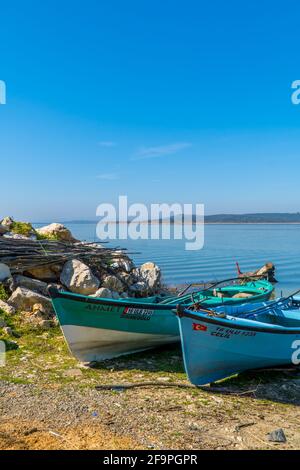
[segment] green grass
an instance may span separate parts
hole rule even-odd
[[[45,235],[47,234],[41,234],[37,232],[36,233],[37,239],[40,240],[46,240],[59,241],[60,239],[58,234],[54,234],[50,235],[51,234]]]
[[[46,331],[23,323],[21,314],[10,316],[0,311],[0,316],[14,332],[14,337],[10,338],[0,333],[0,338],[7,343],[7,355],[5,367],[0,367],[0,379],[14,383],[31,383],[41,387],[51,387],[60,388],[71,385],[79,389],[92,388],[99,384],[115,384],[154,381],[158,381],[163,377],[165,382],[188,382],[184,369],[180,346],[167,347],[96,363],[91,367],[82,367],[69,351],[59,326]],[[271,386],[278,384],[283,376],[275,372],[269,372],[244,373],[218,382],[219,386],[241,391],[255,389],[259,385]],[[185,399],[180,398],[179,405],[191,405],[195,399],[199,406],[208,407],[212,405],[210,395],[203,390],[191,389],[187,393]],[[246,402],[235,397],[233,402],[237,408]],[[260,395],[259,402],[271,403],[267,393],[266,397]],[[80,375],[70,375],[70,369],[81,370]],[[176,393],[174,391],[174,404],[176,401]],[[214,406],[221,406],[218,402]],[[15,343],[19,346],[17,350]]]
[[[29,223],[24,222],[20,222],[14,221],[11,226],[10,229],[13,233],[26,236],[29,236],[34,230],[31,224]]]
[[[0,286],[0,300],[1,300],[5,302],[8,300],[9,296],[6,291],[3,285],[1,283]],[[0,312],[1,314],[1,310]]]

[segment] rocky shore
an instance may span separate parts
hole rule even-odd
[[[57,322],[48,293],[48,287],[53,284],[59,289],[89,296],[115,299],[147,296],[162,292],[161,273],[160,267],[151,262],[146,263],[139,267],[135,266],[132,260],[124,251],[107,249],[100,244],[92,244],[77,240],[63,224],[55,223],[36,229],[29,222],[19,222],[10,217],[6,217],[0,223],[0,332],[5,337],[14,337],[14,332],[7,324],[1,312],[7,315],[13,315],[17,312],[21,313],[22,322],[44,329],[52,328]],[[48,263],[48,251],[52,257],[56,249],[63,250],[64,256],[58,257],[58,261]],[[38,256],[36,261],[30,261],[30,253],[37,247],[46,254]],[[18,257],[25,260],[23,265],[17,263]],[[25,258],[22,250],[27,250]],[[1,251],[2,244],[5,248]]]

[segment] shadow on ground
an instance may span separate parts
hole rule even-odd
[[[237,394],[240,397],[247,397],[251,396],[256,399],[276,402],[286,404],[300,405],[300,369],[292,369],[288,367],[282,367],[279,371],[271,369],[266,370],[255,370],[241,373],[213,384],[214,391],[220,387],[220,392]],[[116,371],[131,371],[133,370],[158,375],[162,373],[169,374],[173,381],[186,379],[186,378],[180,345],[175,345],[171,347],[162,347],[158,349],[97,363],[90,365],[94,369],[108,369]],[[151,376],[151,380],[156,377]]]

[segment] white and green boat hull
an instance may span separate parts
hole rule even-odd
[[[179,297],[169,297],[164,299],[158,296],[151,297],[144,299],[123,299],[117,300],[96,298],[60,291],[53,287],[49,289],[55,311],[59,320],[63,333],[71,351],[75,357],[84,362],[100,361],[180,341],[180,333],[177,319],[173,312],[179,304],[187,307],[195,302],[200,302],[205,308],[214,307],[224,304],[235,305],[251,301],[267,301],[273,291],[272,285],[265,281],[258,281],[246,284],[242,286],[238,285],[220,288],[213,291],[201,291],[194,293],[192,298],[190,294]],[[251,294],[250,298],[236,299],[233,295],[242,291]],[[226,298],[218,298],[217,293],[222,293]]]
[[[52,291],[51,294],[54,307],[64,335],[72,354],[82,362],[100,361],[180,341],[180,336],[177,319],[172,312],[173,307],[150,303],[151,299],[135,299],[131,302],[124,300],[97,299],[66,293]]]

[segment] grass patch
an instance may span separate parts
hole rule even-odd
[[[60,239],[58,234],[51,234],[45,235],[47,234],[41,234],[37,232],[36,231],[37,240],[42,240],[59,241]]]
[[[13,233],[21,235],[28,236],[34,232],[34,230],[31,224],[29,223],[24,222],[20,222],[14,221],[11,226],[10,229]]]
[[[0,286],[0,300],[4,301],[5,303],[8,300],[9,296],[6,291],[3,285],[1,283]],[[0,312],[1,314],[1,309]]]

